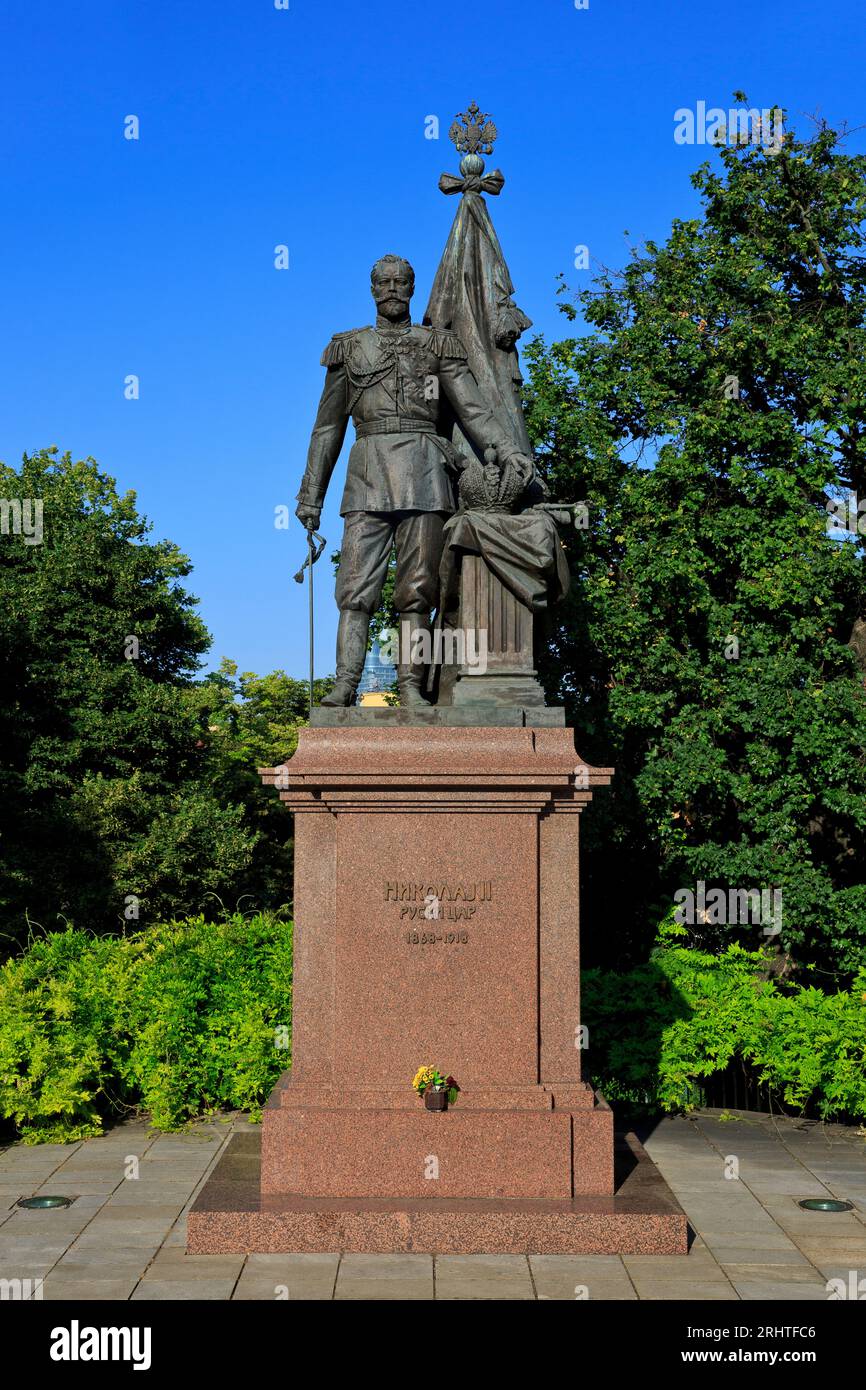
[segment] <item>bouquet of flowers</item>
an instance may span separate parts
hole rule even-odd
[[[437,1092],[446,1091],[449,1104],[454,1104],[459,1090],[457,1083],[452,1075],[443,1076],[437,1068],[432,1066],[421,1066],[417,1072],[412,1083],[413,1087],[421,1097],[429,1089]]]

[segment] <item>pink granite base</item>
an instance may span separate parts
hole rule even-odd
[[[349,1198],[383,1197],[414,1198],[570,1198],[575,1195],[613,1194],[613,1117],[609,1106],[588,1087],[565,1087],[560,1091],[533,1085],[503,1093],[461,1093],[456,1104],[443,1113],[431,1113],[408,1088],[390,1105],[388,1096],[352,1092],[336,1097],[331,1090],[294,1084],[288,1073],[278,1084],[264,1112],[261,1154],[262,1195]]]
[[[534,1198],[338,1198],[261,1195],[260,1135],[248,1133],[235,1136],[188,1214],[188,1253],[345,1253],[612,1254],[687,1254],[689,1230],[685,1214],[634,1135],[623,1136],[618,1145],[619,1182],[614,1196],[584,1196],[570,1200]]]
[[[412,727],[311,727],[300,730],[297,750],[287,764],[261,772],[295,814],[295,922],[291,1074],[283,1077],[265,1108],[262,1136],[235,1138],[189,1215],[190,1251],[669,1252],[686,1249],[686,1219],[640,1148],[629,1149],[628,1176],[614,1181],[613,1113],[582,1079],[579,926],[579,821],[596,788],[608,784],[613,770],[587,766],[565,727]],[[426,1062],[454,1074],[461,1089],[457,1106],[441,1114],[427,1112],[411,1088],[411,1077]]]

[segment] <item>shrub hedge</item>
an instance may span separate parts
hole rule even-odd
[[[789,1105],[801,1108],[810,1103],[823,1118],[866,1119],[866,970],[862,968],[849,989],[829,994],[811,985],[781,982],[768,971],[773,957],[765,950],[748,951],[733,943],[721,954],[711,954],[683,944],[687,931],[669,920],[663,924],[649,962],[627,973],[592,971],[584,973],[582,1018],[588,1029],[588,1070],[592,1081],[610,1101],[669,1112],[693,1109],[701,1100],[700,1083],[739,1057],[752,1065],[761,1084],[766,1084]]]
[[[264,914],[247,920],[238,914],[216,924],[197,918],[153,927],[125,937],[98,937],[74,928],[33,940],[26,951],[0,968],[0,1114],[12,1119],[25,1142],[68,1141],[102,1133],[104,1121],[139,1106],[148,1111],[156,1127],[175,1130],[195,1116],[223,1109],[250,1110],[254,1117],[291,1055],[292,924]]]
[[[0,1115],[12,1120],[25,1142],[68,1141],[101,1133],[105,1120],[141,1107],[161,1129],[177,1129],[196,1116],[230,1108],[249,1111],[254,1118],[291,1055],[292,924],[266,914],[248,919],[237,915],[217,924],[197,918],[155,927],[121,938],[98,937],[74,928],[31,941],[29,949],[0,968]],[[628,973],[588,971],[583,978],[583,1019],[588,1029],[588,1074],[609,1100],[647,1109],[687,1110],[700,1101],[700,1082],[740,1056],[790,1105],[812,1104],[824,1116],[866,1120],[866,969],[849,990],[830,994],[808,985],[781,982],[768,973],[768,954],[733,945],[716,956],[684,944],[685,929],[665,922],[650,961]]]

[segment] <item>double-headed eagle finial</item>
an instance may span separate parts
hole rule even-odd
[[[471,102],[466,112],[457,113],[457,117],[450,127],[449,136],[460,154],[491,154],[498,134],[497,128],[489,114],[481,111],[477,103]]]

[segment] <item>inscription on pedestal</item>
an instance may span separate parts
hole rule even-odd
[[[492,881],[466,884],[432,883],[419,883],[412,881],[393,881],[387,880],[383,883],[385,900],[397,902],[418,902],[425,903],[429,897],[435,897],[442,903],[455,901],[475,902],[492,901]]]
[[[436,933],[432,931],[416,931],[405,932],[405,939],[408,944],[414,944],[427,945],[440,943],[451,944],[466,944],[469,940],[469,933],[465,931],[456,931]]]
[[[451,923],[472,919],[479,903],[492,902],[492,882],[488,881],[466,884],[462,883],[450,884],[446,882],[428,884],[411,881],[384,881],[384,900],[399,906],[400,920]],[[430,940],[443,940],[442,934],[434,934]]]

